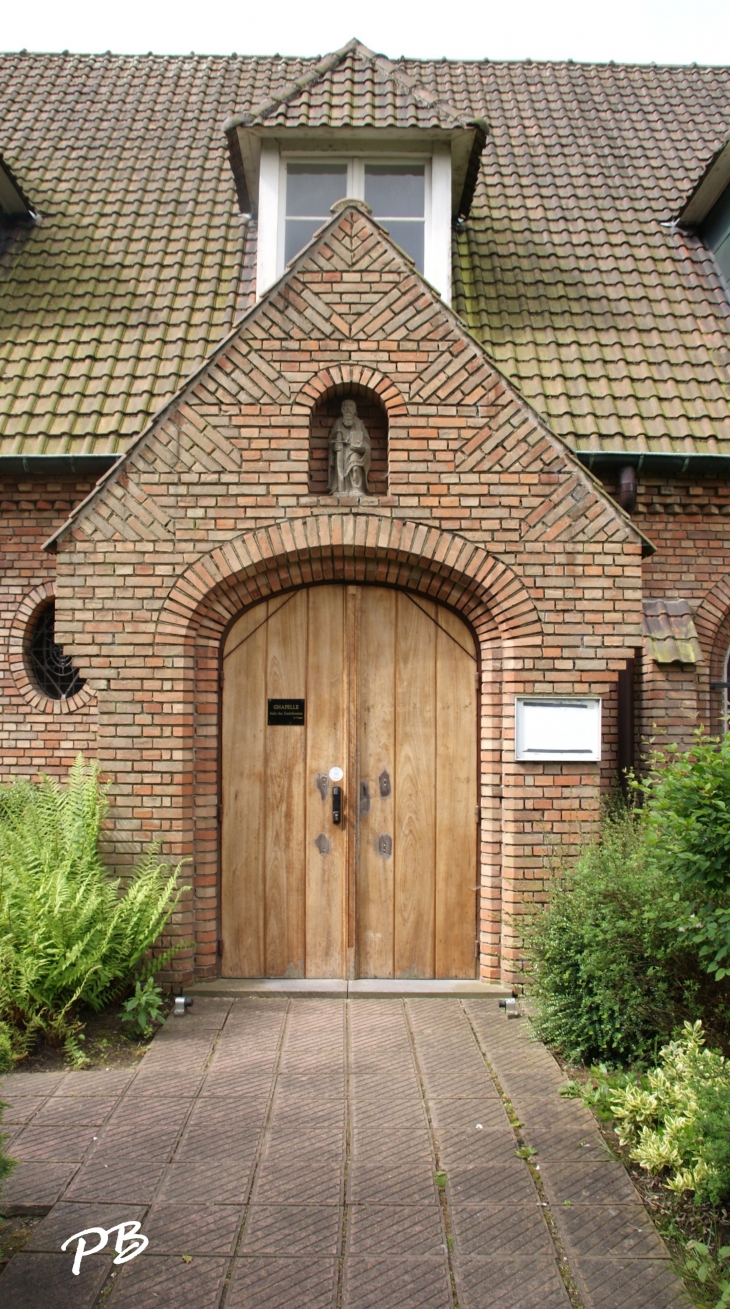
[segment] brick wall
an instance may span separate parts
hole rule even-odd
[[[602,789],[611,783],[616,766],[615,693],[617,674],[640,640],[641,545],[637,535],[495,369],[453,315],[446,311],[370,220],[348,209],[255,310],[154,425],[59,542],[57,631],[99,698],[99,756],[112,779],[115,807],[111,854],[122,870],[151,839],[161,838],[170,857],[190,857],[193,891],[181,906],[174,930],[196,938],[197,969],[205,976],[214,973],[217,929],[219,650],[227,625],[247,606],[275,592],[320,580],[379,581],[426,593],[462,613],[476,632],[481,660],[482,970],[486,977],[509,971],[520,952],[515,920],[525,903],[542,895],[552,849],[583,839],[595,826]],[[385,410],[388,422],[389,492],[351,503],[309,493],[310,419],[324,397],[349,390]],[[524,692],[601,693],[606,699],[605,759],[601,767],[514,763],[514,694]],[[192,959],[179,957],[178,977],[191,970]]]
[[[640,724],[645,752],[652,741],[657,748],[674,743],[685,747],[700,723],[713,733],[721,730],[722,692],[711,690],[710,683],[724,679],[723,662],[730,644],[730,484],[717,477],[639,475],[636,508],[631,518],[657,548],[643,563],[643,593],[646,598],[687,598],[692,605],[704,660],[698,665],[656,665],[648,655],[643,664]],[[607,481],[608,492],[616,495],[618,487]]]
[[[13,776],[33,777],[40,771],[62,776],[79,750],[93,757],[96,747],[96,705],[89,692],[83,693],[70,704],[51,700],[40,694],[26,675],[22,649],[23,637],[36,607],[54,594],[56,567],[55,556],[42,550],[42,544],[64,521],[70,512],[91,490],[94,483],[64,478],[53,480],[31,476],[9,478],[0,478],[0,704],[0,776],[4,781]]]

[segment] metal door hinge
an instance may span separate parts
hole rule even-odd
[[[217,953],[219,957],[223,957],[223,939],[218,939],[217,944]]]
[[[479,958],[480,952],[480,942],[478,938],[475,941],[475,958]]]

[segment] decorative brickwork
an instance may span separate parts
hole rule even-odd
[[[55,596],[55,559],[41,548],[44,541],[91,489],[90,483],[27,476],[21,480],[6,478],[0,486],[0,692],[3,701],[0,722],[0,779],[7,780],[11,775],[34,776],[40,771],[61,775],[80,750],[92,757],[96,752],[96,709],[94,693],[88,685],[68,700],[54,700],[42,694],[28,677],[24,649],[28,628],[40,606]]]
[[[244,608],[275,592],[328,580],[376,582],[425,593],[460,612],[473,628],[481,660],[481,932],[483,976],[495,976],[519,955],[514,920],[524,903],[542,895],[551,846],[580,839],[596,821],[601,787],[611,785],[616,764],[615,678],[640,641],[641,541],[629,522],[540,421],[371,220],[348,208],[325,231],[165,410],[58,538],[57,632],[99,700],[99,754],[114,786],[113,858],[122,869],[150,839],[161,838],[170,857],[190,857],[192,890],[172,929],[195,939],[198,971],[209,976],[216,967],[218,847],[220,647],[228,626]],[[336,388],[367,388],[382,404],[388,419],[389,493],[349,504],[308,490],[311,412]],[[599,693],[605,697],[606,753],[602,766],[515,763],[513,756],[513,696],[525,692]],[[189,973],[192,961],[180,956],[177,976]]]

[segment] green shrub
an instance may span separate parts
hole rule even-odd
[[[549,904],[537,913],[527,934],[527,952],[532,964],[531,994],[535,1004],[535,1024],[538,1035],[572,1062],[624,1064],[637,1060],[652,1062],[659,1045],[678,1029],[684,1019],[702,1016],[712,984],[698,966],[695,949],[681,930],[689,914],[685,887],[647,858],[643,819],[631,811],[616,811],[603,818],[600,841],[587,847],[569,871],[553,881]]]
[[[177,875],[151,851],[141,861],[124,888],[105,870],[98,848],[100,828],[107,804],[96,764],[86,764],[80,755],[71,768],[66,788],[47,776],[35,784],[23,782],[0,789],[0,1017],[27,1042],[37,1031],[75,1053],[79,1006],[98,1010],[121,993],[164,928],[178,900]],[[143,976],[164,965],[175,949],[141,969]]]
[[[694,916],[686,922],[689,938],[696,945],[702,965],[719,980],[730,974],[730,733],[719,741],[699,731],[689,751],[680,752],[675,748],[653,756],[650,776],[640,786],[644,800],[644,821],[648,856],[659,870],[681,885],[692,902]]]
[[[4,1180],[12,1171],[16,1165],[16,1161],[9,1158],[4,1151],[4,1144],[8,1137],[0,1131],[0,1187]],[[4,1102],[0,1101],[0,1128],[2,1125],[2,1119],[4,1110],[6,1106]]]
[[[0,1022],[0,1073],[8,1072],[13,1067],[15,1060],[15,1054],[10,1030],[6,1023]]]
[[[597,1074],[608,1086],[611,1112],[621,1144],[630,1146],[630,1156],[651,1174],[663,1176],[666,1186],[674,1192],[693,1192],[698,1202],[708,1201],[716,1206],[730,1195],[730,1064],[720,1052],[706,1048],[702,1024],[698,1021],[693,1024],[685,1023],[681,1036],[661,1049],[657,1066],[642,1077],[634,1080],[624,1078],[618,1085],[606,1072]]]

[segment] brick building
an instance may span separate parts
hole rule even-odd
[[[188,864],[189,891],[174,927],[196,946],[177,958],[183,976],[494,976],[520,967],[514,916],[542,892],[550,850],[590,833],[604,795],[647,738],[686,741],[698,722],[720,731],[726,716],[730,622],[729,190],[728,69],[389,61],[354,41],[326,59],[2,55],[0,62],[3,114],[0,169],[0,385],[2,776],[62,775],[78,750],[99,758],[111,787],[108,859],[122,872],[152,839]],[[370,446],[366,460],[340,417],[353,400]]]

